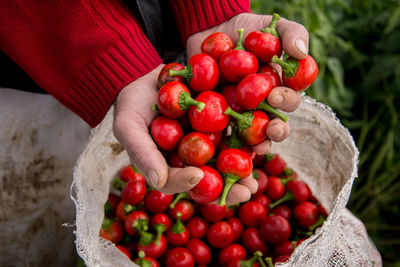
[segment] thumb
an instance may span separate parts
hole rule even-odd
[[[162,188],[166,184],[168,176],[168,166],[166,161],[149,134],[148,130],[144,123],[141,123],[134,120],[129,120],[119,119],[116,117],[114,121],[114,133],[116,137],[122,145],[127,151],[132,163],[145,177],[148,183],[155,189]]]

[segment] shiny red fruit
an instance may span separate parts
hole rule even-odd
[[[268,244],[272,244],[274,245],[282,242],[288,240],[291,234],[291,226],[288,220],[287,220],[281,216],[277,215],[273,215],[271,216],[267,216],[261,223],[259,229],[261,235],[264,241],[268,243]]]
[[[166,255],[165,261],[166,267],[193,267],[195,264],[194,258],[192,254],[188,249],[181,247],[175,247],[168,251]]]
[[[241,260],[246,258],[246,252],[242,245],[237,244],[233,244],[229,246],[220,251],[218,259],[218,263],[222,266],[228,266],[228,265],[231,261],[240,259]]]
[[[218,198],[222,191],[223,185],[223,181],[221,176],[217,170],[206,165],[199,168],[204,172],[204,176],[197,185],[188,191],[190,198],[198,203],[207,203],[215,201]]]
[[[179,142],[183,137],[184,133],[182,128],[177,120],[171,119],[161,116],[153,120],[150,127],[152,136],[158,146],[162,149],[166,151],[170,151],[174,150],[177,146]]]
[[[202,52],[211,56],[218,62],[220,58],[224,53],[233,49],[234,47],[234,43],[232,39],[226,34],[221,32],[217,32],[212,34],[205,39],[204,40],[201,45],[201,50]]]
[[[193,132],[183,137],[178,146],[178,155],[183,161],[189,165],[199,167],[204,165],[214,156],[215,150],[214,145],[210,139],[210,138],[203,134],[198,132]]]
[[[271,82],[266,75],[255,73],[251,73],[253,74],[246,75],[239,83],[236,88],[236,96],[238,104],[248,110],[255,109],[263,100],[267,98],[273,87]]]
[[[183,82],[183,77],[177,76],[173,76],[173,77],[169,75],[169,70],[177,70],[175,71],[183,70],[184,68],[184,66],[178,63],[168,63],[170,64],[166,64],[161,70],[158,76],[157,83],[157,89],[159,89],[165,84],[171,81]]]
[[[224,248],[228,246],[233,243],[232,242],[234,237],[234,233],[229,223],[222,221],[221,221],[213,223],[208,230],[207,235],[207,239],[211,246],[212,246],[216,248]]]

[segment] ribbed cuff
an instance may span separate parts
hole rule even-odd
[[[179,29],[182,41],[184,45],[189,36],[195,33],[208,29],[224,22],[234,16],[241,13],[250,12],[250,5],[249,0],[170,0],[170,5]]]
[[[162,60],[142,31],[140,31],[135,39],[141,41],[125,40],[121,40],[100,55],[91,63],[71,89],[65,92],[60,100],[63,104],[76,113],[92,127],[94,127],[100,123],[107,113],[119,91],[128,84],[152,70],[162,63]]]

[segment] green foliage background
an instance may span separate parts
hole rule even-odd
[[[277,13],[286,18],[303,24],[310,33],[310,52],[319,66],[319,75],[313,86],[306,91],[307,94],[330,106],[353,135],[360,153],[359,166],[359,176],[354,185],[348,208],[365,223],[370,236],[381,253],[385,266],[400,266],[400,146],[400,125],[399,121],[400,89],[400,1],[392,0],[265,0],[252,0],[251,5],[253,13],[266,14]]]

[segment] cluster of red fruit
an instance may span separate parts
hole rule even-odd
[[[230,36],[220,32],[215,33],[206,38],[201,45],[202,53],[193,55],[185,67],[178,63],[171,63],[164,66],[159,75],[157,84],[158,90],[157,103],[153,107],[162,114],[151,123],[150,129],[152,137],[172,167],[196,166],[202,169],[205,175],[198,185],[188,192],[191,198],[200,203],[208,203],[220,198],[219,204],[223,206],[226,201],[226,197],[233,183],[250,175],[252,170],[252,159],[254,155],[250,146],[259,144],[267,138],[266,130],[272,116],[276,116],[287,122],[288,117],[268,104],[266,99],[273,88],[282,84],[280,77],[269,63],[273,62],[281,65],[283,70],[282,79],[283,84],[295,90],[304,90],[314,82],[318,72],[316,62],[309,56],[301,60],[290,58],[281,61],[282,48],[275,29],[276,24],[280,17],[275,13],[272,21],[267,28],[249,33],[243,42],[243,29],[238,30],[239,36],[236,48]],[[215,162],[216,169],[209,167]],[[216,91],[224,85],[221,91]],[[192,94],[198,95],[192,99]],[[223,181],[220,174],[224,177]]]
[[[174,196],[162,193],[147,186],[143,177],[130,165],[121,170],[119,178],[115,178],[113,187],[120,190],[120,194],[110,193],[105,206],[105,218],[99,235],[116,244],[118,248],[137,264],[143,266],[191,267],[195,266],[226,266],[230,267],[247,266],[272,266],[275,262],[285,262],[299,244],[314,233],[317,228],[321,226],[327,216],[326,211],[312,194],[307,184],[297,179],[297,173],[286,166],[285,161],[277,154],[269,154],[265,156],[258,156],[253,159],[253,163],[256,168],[252,173],[258,183],[258,190],[248,202],[231,206],[222,206],[210,203],[197,203],[186,193],[179,193]]]

